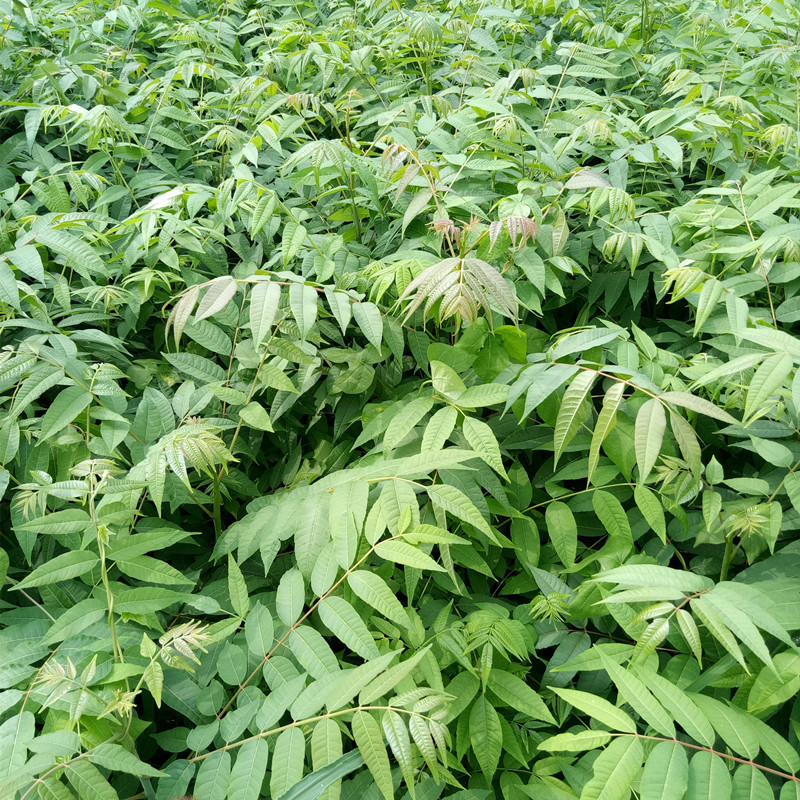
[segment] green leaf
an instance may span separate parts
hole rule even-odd
[[[0,302],[11,306],[19,312],[21,308],[19,297],[19,291],[16,278],[13,272],[5,261],[0,261]]]
[[[247,616],[250,609],[250,600],[247,585],[234,556],[230,553],[228,559],[228,590],[233,609],[237,615],[243,618]]]
[[[404,678],[416,667],[430,648],[430,644],[413,656],[393,666],[377,677],[364,687],[359,697],[359,705],[369,705],[379,698],[386,695]]]
[[[321,720],[315,724],[312,731],[310,749],[313,768],[316,774],[323,768],[335,763],[341,759],[343,754],[342,733],[337,723],[329,718]],[[329,785],[323,786],[321,794],[324,794],[325,800],[339,800],[341,789],[341,780],[335,778]],[[350,751],[357,755],[359,762],[364,763],[357,751]]]
[[[325,640],[317,630],[308,626],[301,625],[293,631],[288,640],[289,647],[294,656],[305,670],[315,678],[320,679],[339,670],[338,660]]]
[[[221,752],[217,751],[212,753],[202,760],[195,779],[194,792],[195,796],[204,800],[226,800],[231,771],[231,755],[228,751]]]
[[[385,672],[389,664],[396,656],[398,652],[391,652],[365,663],[355,668],[342,671],[338,680],[333,683],[325,695],[324,702],[330,713],[350,703],[357,694],[371,681],[381,674]]]
[[[647,688],[644,682],[640,681],[633,673],[625,670],[618,664],[600,652],[604,668],[616,686],[620,696],[633,710],[661,735],[671,738],[675,738],[675,729],[669,714]]]
[[[305,757],[305,738],[299,728],[290,728],[280,733],[275,744],[272,762],[272,771],[270,779],[270,793],[273,798],[281,797],[300,781],[303,773]]]
[[[343,598],[335,596],[329,596],[320,602],[318,609],[321,620],[331,631],[338,638],[349,648],[366,660],[379,657],[378,651],[371,634],[356,610]]]
[[[269,749],[266,739],[258,738],[244,743],[237,753],[235,763],[231,771],[227,797],[239,800],[257,800],[261,795],[261,790],[267,768]]]
[[[66,765],[64,772],[68,780],[81,800],[118,800],[117,793],[98,769],[86,759],[72,761]],[[209,800],[224,800],[224,794],[222,798],[214,798],[209,796]]]
[[[653,491],[639,483],[634,490],[634,499],[637,506],[649,526],[658,536],[662,543],[666,544],[666,522],[663,507],[661,502]]]
[[[690,600],[691,609],[706,628],[723,647],[729,653],[748,671],[746,661],[731,631],[720,617],[715,608],[707,603],[704,596]]]
[[[17,590],[21,590],[32,587],[46,585],[77,577],[88,572],[98,565],[100,560],[96,554],[81,550],[76,550],[65,553],[55,557],[35,569],[31,572],[13,588]]]
[[[228,275],[213,281],[206,291],[195,312],[195,319],[202,320],[212,316],[222,310],[237,293],[238,285],[236,281]]]
[[[595,372],[587,370],[579,373],[572,381],[563,396],[555,424],[554,435],[554,467],[558,462],[563,450],[575,436],[586,415],[585,400],[597,376]]]
[[[771,786],[763,772],[749,765],[740,765],[733,776],[731,800],[774,800],[775,795]]]
[[[659,742],[647,758],[641,780],[640,800],[681,800],[684,796],[688,787],[689,763],[685,748],[680,744],[673,742]]]
[[[31,245],[24,245],[10,251],[6,255],[9,261],[24,273],[30,277],[37,281],[44,282],[45,276],[41,257],[35,246]]]
[[[595,576],[594,580],[616,584],[620,586],[647,587],[670,587],[686,593],[700,593],[713,588],[714,582],[707,577],[694,573],[651,564],[619,567],[606,571]]]
[[[702,800],[731,800],[731,781],[730,774],[724,760],[717,755],[707,752],[698,752],[692,758],[689,765],[688,786],[686,796],[691,800],[695,798]]]
[[[402,627],[408,627],[410,623],[404,608],[387,584],[380,576],[367,570],[356,570],[348,576],[347,582],[354,594],[386,617]]]
[[[502,384],[490,384],[486,385],[472,386],[457,394],[454,400],[457,406],[463,409],[474,409],[487,407],[505,402],[509,392],[509,387]]]
[[[572,512],[566,504],[557,501],[549,503],[546,510],[545,520],[548,534],[559,558],[564,565],[569,568],[574,565],[577,549],[578,535],[577,526]]]
[[[313,327],[317,316],[318,297],[316,289],[308,285],[292,283],[289,288],[289,306],[300,331],[301,338],[305,339]]]
[[[317,800],[327,790],[333,787],[340,779],[359,768],[366,762],[359,751],[354,750],[342,756],[335,761],[321,768],[306,776],[292,787],[287,793],[283,795],[283,800]],[[336,800],[335,796],[329,798],[325,794],[326,800]]]
[[[268,412],[261,404],[255,401],[251,401],[246,405],[238,410],[239,416],[246,425],[257,430],[272,432],[274,429]]]
[[[585,750],[593,750],[604,746],[612,740],[612,736],[609,732],[590,730],[586,730],[578,733],[564,733],[549,737],[538,745],[539,750],[550,752],[581,752]]]
[[[626,386],[623,382],[615,382],[608,390],[604,397],[602,408],[598,415],[592,437],[589,454],[589,461],[587,471],[587,486],[589,485],[599,462],[600,449],[605,439],[612,430],[616,424],[616,414],[623,397]]]
[[[377,722],[368,712],[358,711],[353,715],[352,726],[353,734],[357,747],[385,800],[394,800],[394,791],[390,765],[381,730]]]
[[[304,226],[291,220],[285,224],[282,237],[282,246],[283,266],[286,267],[291,260],[298,254],[305,242],[307,234]]]
[[[643,749],[640,739],[631,737],[622,737],[614,740],[598,757],[592,765],[592,777],[584,786],[579,800],[621,800],[629,796],[631,786],[641,767],[643,759]]]
[[[225,371],[213,361],[198,355],[187,353],[162,353],[163,357],[178,370],[201,384],[221,384],[225,382]]]
[[[456,517],[472,525],[496,542],[494,534],[479,511],[468,497],[459,489],[454,486],[443,484],[435,484],[425,488],[433,504]]]
[[[421,450],[423,452],[440,450],[453,432],[458,416],[458,412],[455,407],[448,405],[436,411],[427,423],[423,436]]]
[[[592,493],[592,505],[595,513],[611,537],[618,537],[628,542],[632,542],[630,525],[626,514],[619,500],[609,492],[599,490]]]
[[[533,719],[555,724],[552,714],[538,694],[522,680],[512,673],[493,667],[489,675],[488,688],[505,704]]]
[[[288,626],[292,626],[300,617],[305,606],[305,585],[302,574],[296,569],[290,569],[282,575],[278,588],[275,603],[275,610],[281,622]]]
[[[385,738],[395,758],[400,766],[403,776],[410,790],[413,789],[414,781],[413,760],[410,737],[404,721],[398,713],[392,710],[385,710],[382,716],[382,726]]]
[[[636,733],[636,726],[632,718],[623,711],[619,709],[603,698],[586,692],[576,690],[551,687],[554,693],[587,715],[605,725],[613,731],[620,731],[628,733]]]
[[[736,424],[737,420],[725,411],[709,401],[686,392],[670,391],[660,394],[661,400],[671,405],[682,407],[729,424]]]
[[[404,235],[407,227],[427,206],[433,195],[430,189],[423,189],[412,196],[403,216],[401,231],[401,235]]]
[[[484,461],[506,480],[509,479],[504,467],[497,439],[488,424],[478,419],[471,417],[465,417],[463,424],[463,431],[468,443]]]
[[[381,313],[379,309],[375,304],[368,302],[354,303],[352,309],[353,317],[368,341],[372,344],[380,351],[381,345],[383,338],[383,321]]]
[[[502,731],[498,714],[494,708],[483,695],[479,695],[473,703],[469,717],[469,735],[473,751],[480,767],[487,780],[491,780],[497,770],[502,750]]]
[[[80,509],[65,509],[65,510],[53,512],[41,517],[33,518],[15,526],[16,528],[41,534],[62,535],[73,533],[84,533],[92,524],[90,516],[84,511]]]
[[[713,747],[716,736],[710,723],[685,692],[673,683],[651,670],[636,664],[633,669],[642,681],[660,702],[664,708],[668,709],[677,723],[698,743],[707,747]]]
[[[745,418],[751,418],[763,405],[784,383],[791,373],[793,366],[793,358],[787,354],[775,354],[765,359],[758,368],[750,382],[745,401]]]
[[[35,736],[35,716],[29,711],[21,711],[3,722],[0,726],[0,776],[5,776],[10,774],[15,770],[23,766],[25,762],[28,748]]]
[[[637,415],[634,435],[636,458],[639,469],[639,479],[642,483],[647,479],[660,453],[666,426],[666,418],[664,407],[660,401],[651,398],[642,405]]]
[[[57,434],[65,428],[83,411],[88,407],[92,400],[92,395],[81,387],[71,386],[62,390],[50,405],[41,422],[40,440],[45,440]]]
[[[275,282],[259,281],[253,288],[250,294],[248,311],[249,315],[249,323],[254,345],[257,349],[269,335],[278,311],[281,295],[281,285]]]
[[[108,742],[104,742],[91,749],[88,756],[92,763],[115,772],[125,772],[136,776],[159,777],[165,773],[146,764],[135,755],[118,744]]]
[[[619,329],[613,330],[602,328],[594,328],[568,334],[560,339],[551,351],[551,358],[554,362],[565,356],[603,345],[619,337],[621,332]]]
[[[271,651],[274,639],[274,625],[272,616],[269,610],[258,601],[248,613],[245,623],[245,636],[250,653],[259,658],[263,657]]]
[[[391,452],[402,442],[433,407],[434,401],[432,397],[420,397],[409,401],[391,420],[384,435],[383,444],[383,449],[385,453]]]
[[[760,749],[757,734],[750,723],[750,719],[747,714],[724,703],[707,696],[694,693],[692,697],[693,702],[708,719],[711,724],[728,747],[735,753],[746,758],[752,759],[756,757]]]

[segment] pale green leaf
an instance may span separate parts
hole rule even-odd
[[[579,800],[622,800],[629,796],[631,786],[641,767],[643,759],[643,748],[640,739],[631,737],[620,737],[611,742],[608,746],[592,764],[592,777],[584,786]]]
[[[272,770],[270,780],[270,796],[276,800],[284,795],[302,779],[305,760],[305,737],[299,728],[290,728],[280,733],[275,743],[272,759]]]
[[[636,417],[634,440],[637,464],[639,468],[639,479],[642,483],[647,479],[660,454],[666,425],[666,417],[663,404],[655,399],[651,398],[642,405]]]
[[[603,698],[586,692],[571,689],[551,688],[558,696],[592,718],[605,725],[613,731],[620,731],[628,733],[636,733],[636,726],[632,718],[626,713],[613,705]]]

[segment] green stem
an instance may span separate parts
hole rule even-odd
[[[218,472],[213,475],[213,516],[215,535],[218,540],[222,534],[221,505],[220,480],[220,474]]]
[[[728,536],[726,536],[726,543],[720,573],[720,582],[727,580],[730,565],[736,551],[733,548],[732,533]]]

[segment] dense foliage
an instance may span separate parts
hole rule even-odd
[[[800,649],[800,337],[791,333],[800,316],[800,10],[796,3],[529,0],[486,2],[171,0],[0,0],[0,587],[0,798],[6,800],[166,800],[190,792],[200,800],[438,800],[800,799]]]

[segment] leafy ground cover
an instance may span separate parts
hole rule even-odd
[[[168,800],[189,792],[200,800],[490,800],[751,800],[800,798],[800,650],[800,377],[800,239],[798,6],[791,2],[461,2],[450,3],[164,0],[1,0],[0,5],[0,536],[0,799],[8,800]]]

